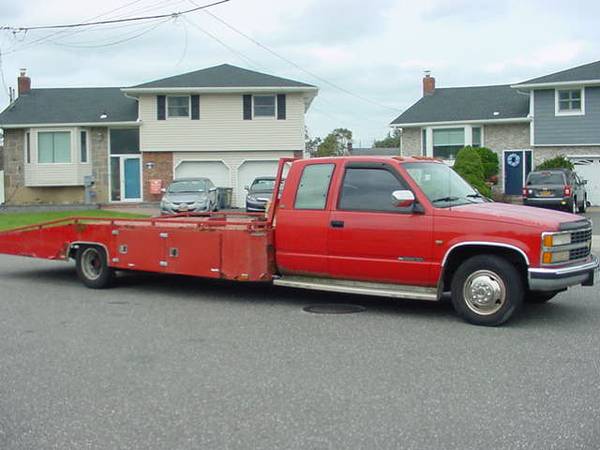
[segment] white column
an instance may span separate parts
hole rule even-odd
[[[465,139],[464,145],[467,146],[472,146],[473,141],[472,126],[473,125],[465,125],[464,129]]]
[[[426,130],[426,155],[424,156],[433,157],[433,130],[431,127],[427,127]]]

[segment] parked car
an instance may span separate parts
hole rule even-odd
[[[181,178],[173,181],[165,191],[160,205],[161,215],[170,215],[188,212],[206,212],[217,211],[219,202],[217,189],[211,180],[207,178]]]
[[[581,180],[575,172],[567,169],[551,169],[553,170],[533,171],[527,177],[525,186],[523,188],[523,202],[525,205],[532,206],[556,208],[566,210],[574,213],[586,211],[587,203],[586,180]]]
[[[256,177],[250,186],[246,186],[245,188],[247,192],[246,201],[246,211],[251,212],[260,212],[265,211],[266,205],[271,199],[274,190],[275,182],[275,177]]]

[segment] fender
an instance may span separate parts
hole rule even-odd
[[[97,246],[103,248],[106,253],[107,259],[107,263],[110,267],[112,261],[110,257],[110,253],[108,249],[104,244],[96,242],[78,241],[74,241],[69,244],[67,255],[70,255],[71,251],[71,250],[76,249],[81,245],[86,245]]]
[[[484,246],[505,248],[516,251],[523,257],[528,268],[530,266],[530,262],[528,257],[524,250],[516,246],[511,244],[495,242],[483,241],[466,241],[464,242],[460,242],[451,246],[446,252],[443,259],[441,265],[443,269],[446,264],[448,258],[452,251],[459,247],[472,246]]]

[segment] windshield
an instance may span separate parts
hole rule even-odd
[[[564,175],[563,173],[555,172],[531,172],[527,180],[527,185],[565,185]]]
[[[403,166],[435,207],[442,208],[471,203],[480,203],[485,201],[476,190],[472,188],[469,184],[452,169],[445,164],[429,163],[405,163]]]
[[[203,180],[186,180],[184,181],[175,181],[169,186],[168,193],[183,193],[202,192],[206,192],[206,182]]]
[[[253,183],[250,189],[250,190],[255,191],[273,191],[274,187],[275,179],[256,179]]]

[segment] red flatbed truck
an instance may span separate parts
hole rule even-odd
[[[481,325],[498,325],[509,319],[524,301],[544,302],[573,285],[593,286],[599,260],[591,253],[591,222],[576,215],[529,207],[494,203],[483,198],[451,169],[441,162],[425,158],[379,157],[340,157],[302,160],[284,159],[280,161],[272,204],[266,214],[216,213],[205,215],[182,214],[174,217],[145,219],[124,219],[72,218],[31,226],[0,233],[0,253],[58,260],[75,259],[78,276],[90,288],[108,288],[117,270],[140,271],[224,279],[245,282],[268,282],[289,287],[434,301],[449,291],[457,313],[467,321]],[[281,193],[279,188],[286,163],[291,166]]]

